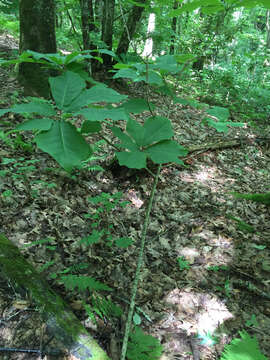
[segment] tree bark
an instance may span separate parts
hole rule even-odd
[[[31,264],[24,259],[17,246],[16,246],[2,234],[0,234],[0,262],[1,268],[5,276],[11,281],[17,284],[19,288],[26,289],[42,312],[42,315],[46,323],[47,333],[51,336],[56,337],[61,342],[63,346],[69,353],[73,360],[111,360],[105,352],[89,334],[59,295],[52,290],[41,274],[37,272]]]
[[[93,35],[98,32],[96,27],[95,24],[95,19],[94,4],[93,0],[80,0],[81,16],[82,31],[83,39],[83,49],[86,50],[96,50],[97,47],[91,39],[91,36],[93,39]],[[91,66],[91,74],[95,73],[98,69],[100,66],[100,62],[92,58],[90,62]]]
[[[123,24],[124,28],[117,48],[116,53],[117,55],[126,54],[128,51],[129,46],[132,39],[135,33],[137,24],[138,24],[141,18],[143,12],[145,8],[144,6],[139,6],[134,5],[131,10],[128,17],[127,22]],[[142,5],[146,3],[148,1],[146,0],[141,0],[140,2]]]
[[[266,19],[266,29],[267,33],[266,46],[267,49],[270,49],[270,10],[267,10]]]
[[[171,38],[171,42],[169,52],[172,56],[174,54],[175,50],[175,39],[176,35],[177,21],[177,16],[173,17],[171,27],[172,33]],[[176,10],[178,8],[179,4],[180,3],[176,0],[175,0],[173,5],[173,9]]]
[[[93,4],[92,0],[80,0],[81,16],[82,29],[83,43],[83,49],[86,50],[90,50],[90,36],[91,32],[95,29],[94,23],[94,19]]]
[[[20,53],[27,50],[31,50],[42,53],[56,53],[55,20],[55,7],[54,0],[20,0],[19,6],[20,24]],[[49,71],[41,67],[41,65],[33,63],[22,63],[19,67],[19,80],[24,87],[27,95],[36,96],[42,96],[48,98],[50,93],[48,81]]]
[[[103,12],[102,23],[102,34],[101,39],[107,46],[107,50],[112,50],[113,38],[113,26],[114,16],[115,0],[104,0]],[[111,67],[112,63],[112,59],[111,55],[103,54],[102,59],[103,57],[103,64],[105,68],[105,69],[109,69]]]

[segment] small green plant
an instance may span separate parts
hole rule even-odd
[[[132,244],[132,239],[126,237],[118,238],[114,239],[111,233],[113,227],[110,223],[110,216],[112,212],[117,206],[124,207],[129,203],[121,200],[123,195],[122,192],[117,192],[114,194],[110,194],[102,192],[100,195],[93,197],[88,198],[89,202],[97,207],[92,214],[87,213],[83,216],[88,220],[91,220],[91,225],[92,230],[91,234],[81,239],[81,244],[88,245],[94,244],[100,242],[101,238],[105,238],[107,246],[111,246],[114,244],[119,247],[124,248]]]
[[[223,293],[226,293],[224,294],[228,297],[231,297],[231,293],[232,289],[231,283],[229,279],[226,279],[225,284],[224,282],[224,287],[220,286],[216,286],[216,289]]]
[[[180,256],[182,257],[178,257],[177,262],[178,260],[178,265],[180,270],[182,271],[190,268],[190,264],[188,260],[186,260],[184,256]]]
[[[121,141],[115,145],[110,141],[104,139],[117,150],[116,156],[120,164],[132,168],[139,169],[146,168],[146,160],[148,159],[157,164],[172,162],[184,165],[179,157],[187,155],[187,151],[172,139],[173,132],[169,118],[154,115],[153,111],[154,107],[144,99],[127,99],[127,95],[122,95],[104,85],[99,83],[86,90],[85,77],[77,69],[75,65],[89,55],[73,53],[66,57],[55,54],[51,55],[29,52],[20,56],[19,61],[39,62],[49,67],[58,68],[63,71],[62,75],[49,79],[52,96],[55,106],[49,101],[33,98],[26,104],[15,105],[8,109],[0,109],[0,115],[10,112],[23,114],[27,113],[38,114],[42,118],[32,118],[16,127],[15,131],[33,131],[35,135],[34,139],[38,147],[52,156],[66,171],[71,172],[73,168],[78,167],[92,156],[93,150],[84,138],[94,133],[100,133],[102,129],[102,122],[111,129],[112,133]],[[153,63],[116,64],[114,78],[128,78],[134,81],[143,81],[170,96],[176,103],[180,100],[174,95],[165,80],[166,75],[182,72],[185,63],[190,61],[192,55],[183,55],[174,56],[170,55],[161,56]],[[221,132],[228,132],[228,126],[241,126],[244,124],[228,122],[229,113],[226,109],[219,107],[207,110],[206,123]],[[146,110],[150,110],[151,114],[142,125],[129,116],[130,112],[140,113]],[[112,123],[119,120],[127,121],[125,131]],[[80,129],[73,125],[78,117],[85,119]],[[107,105],[96,105],[101,101]],[[113,108],[110,104],[114,104]]]
[[[36,164],[40,161],[36,159],[28,160],[23,157],[15,158],[9,158],[3,157],[1,164],[3,168],[0,172],[0,177],[8,177],[14,181],[22,179],[26,186],[28,191],[28,196],[32,196],[33,198],[39,196],[39,190],[34,188],[36,184],[40,184],[42,189],[44,187],[50,188],[58,186],[54,183],[48,183],[40,180],[36,180],[32,181],[29,176],[37,171]]]
[[[255,202],[263,204],[267,206],[270,206],[270,192],[264,193],[254,193],[256,194],[249,193],[245,194],[237,193],[233,192],[235,193],[231,193],[235,198],[240,199],[244,199]]]
[[[257,319],[256,320],[256,315],[254,314],[252,314],[250,318],[251,319],[248,319],[245,323],[245,325],[249,327],[253,326],[257,327],[259,325]]]
[[[14,134],[14,130],[11,130],[6,132],[0,131],[0,140],[1,140],[8,146],[12,149],[15,150],[22,150],[26,152],[32,153],[34,151],[34,147],[32,141],[25,142],[20,134]],[[14,136],[9,136],[12,135]]]
[[[55,239],[51,238],[41,238],[43,239],[36,240],[24,245],[23,247],[26,248],[28,248],[41,245],[42,246],[44,246],[48,251],[53,252],[56,250]],[[38,272],[42,273],[43,272],[50,268],[51,266],[55,264],[55,260],[49,260],[38,269]],[[50,278],[54,279],[54,278],[58,276],[54,273],[50,273]]]
[[[60,64],[59,69],[65,71],[59,76],[49,79],[53,102],[33,98],[29,103],[12,106],[11,108],[0,110],[0,115],[10,112],[39,114],[39,118],[32,118],[17,126],[16,131],[34,131],[34,140],[39,148],[53,157],[66,171],[70,172],[75,168],[79,168],[93,156],[93,150],[85,139],[94,133],[101,133],[103,124],[109,128],[118,141],[116,144],[102,136],[116,151],[116,157],[120,165],[130,168],[141,169],[145,168],[153,176],[154,180],[142,230],[137,265],[133,283],[130,304],[121,353],[121,360],[125,359],[126,353],[129,360],[157,360],[161,355],[162,348],[157,339],[143,333],[141,329],[137,328],[129,335],[134,315],[135,301],[143,259],[144,249],[152,206],[162,164],[173,162],[183,165],[181,158],[187,154],[187,150],[173,140],[174,133],[169,118],[154,114],[154,106],[146,99],[128,99],[126,95],[122,95],[102,84],[96,84],[88,90],[86,86],[84,74],[76,70],[75,59],[78,54],[65,57],[33,53],[21,56],[20,62],[35,60],[40,63],[52,62],[55,69],[55,62]],[[170,96],[175,103],[179,102],[178,98],[174,95],[171,88],[166,82],[165,77],[169,74],[178,74],[182,72],[185,63],[189,62],[192,56],[183,54],[178,56],[168,55],[158,57],[153,63],[116,64],[114,78],[127,78],[134,82],[143,81],[161,93]],[[110,247],[114,241],[117,246],[124,247],[130,244],[131,239],[121,238],[114,240],[112,236],[112,226],[108,221],[108,215],[115,207],[120,205],[120,194],[114,195],[103,194],[90,201],[98,207],[94,212],[86,215],[92,222],[90,235],[82,239],[82,243],[89,245],[97,243],[104,237]],[[56,278],[68,289],[90,294],[92,298],[92,304],[94,311],[88,308],[89,314],[94,312],[100,316],[104,316],[105,298],[99,299],[100,292],[113,290],[110,287],[86,275],[79,275],[72,273],[62,274]],[[207,110],[206,123],[221,132],[228,132],[228,126],[243,126],[228,121],[229,113],[226,109],[216,107]],[[130,113],[140,113],[147,110],[151,115],[141,124],[131,118]],[[189,269],[189,263],[182,257],[178,259],[180,270]],[[149,161],[158,165],[156,173],[152,173],[146,165]],[[126,127],[114,126],[117,120],[126,120]],[[76,127],[76,119],[82,119],[82,124],[80,128]],[[229,285],[225,283],[225,290],[229,292]],[[75,64],[66,67],[69,61]],[[194,106],[198,107],[198,103],[194,102]]]
[[[27,248],[36,246],[41,245],[45,245],[47,249],[51,250],[55,250],[57,246],[50,244],[55,242],[56,241],[52,238],[43,238],[32,242],[28,244],[25,244],[23,247]]]
[[[112,301],[99,293],[95,292],[94,292],[90,294],[89,301],[88,303],[84,302],[84,307],[88,315],[93,322],[94,323],[96,323],[96,316],[97,316],[102,319],[106,319],[106,320],[114,318],[120,318],[123,313],[122,309],[117,305],[112,302]]]
[[[234,338],[230,344],[225,346],[224,350],[220,359],[221,360],[268,360],[260,351],[258,342],[256,337],[252,337],[245,331],[241,331],[243,332],[239,332],[241,338]]]
[[[145,334],[139,327],[135,327],[134,331],[130,333],[130,339],[129,341],[126,355],[129,360],[159,360],[162,353],[162,346],[158,340],[152,336]]]
[[[232,288],[231,283],[229,279],[228,278],[225,282],[224,286],[225,294],[227,297],[231,297]]]
[[[207,270],[210,271],[218,272],[219,271],[224,271],[228,270],[228,266],[224,265],[213,265],[215,266],[211,266],[207,267]]]
[[[13,193],[12,190],[7,190],[2,192],[2,196],[8,198],[12,197]]]
[[[253,233],[256,232],[256,231],[253,226],[252,226],[248,224],[244,221],[240,219],[228,214],[227,217],[230,219],[234,220],[237,224],[237,228],[241,231],[249,233]]]

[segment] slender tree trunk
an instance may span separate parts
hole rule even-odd
[[[81,16],[82,27],[83,43],[83,49],[86,50],[90,50],[90,35],[93,30],[95,30],[94,21],[93,3],[92,0],[80,0]]]
[[[138,6],[134,5],[131,10],[128,17],[127,22],[123,24],[124,28],[120,39],[116,53],[117,55],[126,54],[128,51],[129,46],[132,39],[135,33],[137,24],[138,24],[141,18],[143,12],[145,8],[144,6]],[[144,4],[148,1],[146,0],[141,0],[139,4]]]
[[[27,50],[31,50],[42,53],[56,53],[55,20],[55,7],[54,0],[20,0],[19,6],[20,24],[20,53]],[[49,97],[50,92],[48,82],[49,72],[46,70],[41,68],[40,64],[30,63],[22,63],[19,67],[19,80],[24,87],[27,95]]]
[[[82,31],[83,39],[83,49],[86,50],[96,50],[97,46],[91,41],[91,36],[93,36],[97,31],[95,24],[95,22],[94,5],[93,0],[80,0],[81,14]],[[98,69],[100,66],[100,62],[94,59],[90,60],[91,66],[91,74],[95,73]],[[96,0],[96,4],[98,1]]]
[[[147,37],[142,55],[146,57],[152,56],[153,52],[153,45],[154,47],[153,39],[151,36],[151,34],[155,29],[156,16],[155,13],[150,13],[148,18]]]
[[[101,39],[107,46],[107,50],[112,50],[113,38],[113,26],[114,16],[115,0],[104,0],[103,14],[102,23],[102,34]],[[112,63],[112,57],[109,55],[105,54],[101,57],[103,57],[103,64],[106,69],[110,68]]]
[[[266,29],[267,33],[266,44],[266,48],[269,49],[270,49],[270,10],[267,10],[266,17]]]
[[[176,16],[172,18],[171,31],[172,29],[171,42],[169,52],[172,56],[174,54],[175,50],[175,40],[176,34],[177,22],[177,18]],[[175,0],[173,5],[173,9],[176,10],[178,8],[179,4],[180,3],[176,0]]]

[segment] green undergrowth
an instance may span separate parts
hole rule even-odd
[[[21,132],[30,131],[32,135],[31,150],[36,146],[49,155],[70,175],[85,168],[92,170],[90,166],[99,166],[94,162],[98,159],[96,152],[101,142],[105,142],[114,152],[116,158],[121,166],[134,169],[144,169],[154,178],[138,248],[137,266],[131,293],[121,353],[121,360],[158,360],[163,349],[158,340],[146,334],[139,328],[135,301],[143,263],[144,249],[149,221],[160,172],[163,164],[174,163],[184,167],[183,158],[189,152],[174,140],[174,133],[170,119],[171,107],[166,114],[161,117],[149,97],[132,99],[110,88],[106,84],[94,82],[84,70],[84,60],[93,58],[100,60],[98,54],[103,52],[115,57],[115,54],[106,50],[95,51],[74,52],[66,56],[55,54],[42,54],[30,51],[21,54],[19,58],[8,61],[4,60],[0,61],[1,66],[33,61],[51,69],[57,70],[61,75],[48,78],[52,96],[50,100],[31,98],[28,103],[18,104],[0,110],[0,116],[12,112],[26,116],[26,120],[5,134],[0,134],[8,146],[14,145],[9,135],[19,136]],[[243,127],[244,123],[232,121],[229,109],[220,106],[207,106],[196,101],[176,96],[175,88],[167,79],[169,75],[178,76],[186,72],[186,64],[193,60],[194,56],[187,54],[159,56],[155,61],[117,62],[113,70],[113,79],[127,79],[131,82],[144,82],[148,88],[169,98],[172,104],[184,104],[201,110],[204,114],[203,125],[212,128],[221,133],[227,133],[230,128]],[[114,290],[108,285],[87,275],[87,264],[74,264],[68,268],[50,273],[52,280],[65,286],[68,291],[79,292],[86,313],[94,322],[96,317],[109,318],[122,316],[122,309],[112,302],[108,295]],[[113,194],[102,193],[88,199],[91,210],[85,216],[85,221],[89,223],[90,232],[79,241],[84,252],[88,247],[104,244],[108,247],[116,246],[123,251],[134,242],[132,238],[116,236],[117,231],[110,223],[110,217],[117,207],[124,208],[127,203],[122,201],[122,194],[117,192]],[[249,347],[254,354],[258,354],[257,342],[243,333],[241,344],[236,341],[225,350],[222,360],[233,359],[233,354],[245,345]],[[6,158],[5,162],[10,164],[9,175],[26,177],[27,171],[35,171],[35,165],[24,160],[24,167],[18,164],[18,160]],[[51,251],[55,251],[55,244],[49,239],[43,239],[31,244],[45,246]],[[189,263],[183,258],[177,258],[180,271],[189,268]],[[49,272],[54,263],[49,261],[39,270]],[[134,119],[134,114],[145,114],[143,123]],[[147,164],[154,163],[158,169],[154,174]],[[100,142],[92,141],[93,134],[98,137]],[[244,357],[240,360],[250,359]]]

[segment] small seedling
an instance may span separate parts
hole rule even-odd
[[[218,286],[215,288],[223,293],[224,292],[227,297],[231,297],[231,295],[232,289],[231,284],[229,279],[228,278],[225,282],[224,287],[220,286]]]
[[[182,256],[177,259],[179,267],[181,271],[187,269],[191,268],[190,267],[190,262],[185,259],[184,256]]]
[[[224,270],[228,270],[228,266],[224,265],[215,265],[213,266],[209,266],[207,269],[207,270],[216,272]]]
[[[13,194],[12,190],[7,190],[3,192],[2,191],[2,196],[8,198],[10,198]]]
[[[252,314],[250,319],[245,322],[245,325],[250,327],[254,326],[257,327],[259,325],[257,319],[256,320],[256,315],[254,314]]]
[[[123,193],[119,192],[114,194],[110,194],[102,192],[100,195],[93,197],[88,198],[87,200],[98,207],[90,214],[88,213],[84,215],[85,219],[92,220],[90,225],[93,230],[92,230],[91,234],[81,239],[80,242],[83,244],[89,245],[97,243],[103,238],[107,239],[106,240],[106,245],[111,247],[115,243],[119,247],[124,248],[130,245],[133,241],[129,238],[125,237],[114,239],[111,233],[113,226],[110,222],[110,214],[117,206],[124,207],[129,203],[126,201],[121,201]]]

